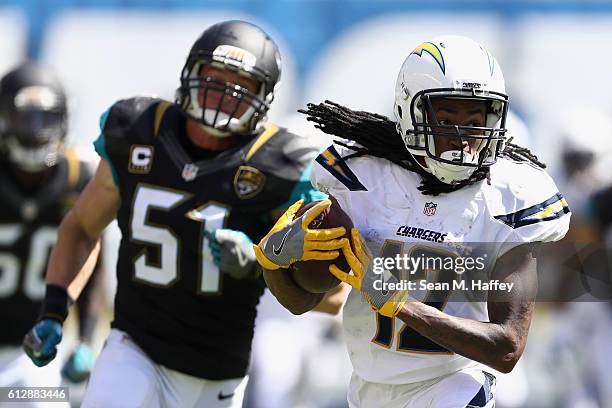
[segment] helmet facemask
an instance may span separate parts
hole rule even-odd
[[[8,151],[8,157],[11,162],[23,172],[32,173],[37,173],[54,166],[57,162],[59,157],[62,153],[64,147],[62,143],[58,140],[48,143],[35,146],[27,146],[21,143],[19,137],[7,136],[5,143],[6,150]]]
[[[207,28],[194,43],[181,73],[181,85],[176,92],[176,102],[186,116],[198,122],[210,136],[225,137],[235,134],[252,134],[264,123],[266,114],[269,108],[280,80],[281,70],[281,60],[278,47],[268,35],[256,25],[241,20],[228,20],[213,25]],[[216,75],[208,75],[215,70],[221,72]]]
[[[454,89],[440,89],[423,90],[415,95],[410,102],[410,114],[412,125],[401,135],[407,148],[414,156],[424,156],[425,167],[417,160],[424,170],[431,173],[446,184],[457,184],[469,179],[478,168],[494,164],[504,147],[505,133],[505,121],[507,109],[507,96],[500,93],[481,91],[472,88]],[[447,123],[439,118],[434,107],[434,101],[456,101],[471,101],[476,108],[480,103],[482,107],[482,119],[476,123],[460,124]],[[397,105],[396,115],[402,117],[401,106]]]
[[[260,122],[264,119],[272,98],[265,95],[264,85],[259,80],[257,92],[253,92],[244,87],[234,83],[218,80],[211,76],[201,75],[203,68],[209,66],[222,70],[228,70],[249,78],[258,79],[247,72],[225,64],[198,59],[192,62],[188,61],[181,77],[181,86],[177,92],[177,99],[186,114],[203,125],[213,136],[224,137],[234,134],[243,134],[252,133]]]
[[[64,141],[67,131],[67,114],[63,97],[55,94],[48,88],[34,86],[36,87],[27,87],[18,92],[10,108],[3,109],[0,118],[0,132],[2,141],[1,146],[3,153],[14,166],[23,172],[32,173],[37,173],[55,165],[64,148]]]

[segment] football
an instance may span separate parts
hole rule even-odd
[[[341,282],[329,272],[329,266],[335,264],[342,270],[348,272],[350,268],[342,252],[341,251],[339,257],[331,261],[312,260],[297,262],[291,265],[290,270],[291,276],[295,283],[303,289],[311,293],[325,293],[338,285]],[[336,200],[332,198],[332,205],[311,222],[310,228],[317,229],[323,229],[337,227],[343,227],[346,229],[345,238],[349,238],[350,234],[350,230],[353,226],[351,219],[342,209]],[[297,218],[320,201],[315,201],[303,206],[296,214]]]

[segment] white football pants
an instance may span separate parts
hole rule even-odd
[[[135,342],[123,331],[112,329],[102,351],[95,364],[86,392],[82,406],[84,408],[160,408],[164,407],[181,408],[201,407],[220,408],[241,408],[248,377],[218,381],[206,380],[166,368],[153,362]]]

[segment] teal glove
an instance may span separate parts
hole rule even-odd
[[[243,232],[230,229],[218,229],[213,232],[205,232],[213,258],[215,265],[219,267],[221,271],[228,274],[235,279],[249,279],[256,277],[256,270],[257,262],[253,248],[253,244],[250,238]]]
[[[45,318],[37,323],[26,335],[23,342],[24,351],[36,366],[41,367],[46,365],[54,359],[57,353],[57,346],[60,342],[62,338],[62,325],[59,321],[49,318]]]
[[[72,383],[77,384],[84,381],[88,378],[93,367],[94,359],[93,353],[90,347],[85,343],[80,343],[73,351],[70,357],[62,369],[62,375]]]

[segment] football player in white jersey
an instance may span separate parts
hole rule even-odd
[[[296,218],[295,214],[302,203],[295,203],[255,249],[270,290],[285,307],[295,313],[307,312],[321,297],[307,293],[293,283],[287,270],[296,260],[327,259],[343,253],[352,269],[345,272],[332,264],[330,272],[353,287],[342,312],[345,337],[354,370],[348,393],[349,407],[494,407],[495,371],[510,372],[524,351],[537,289],[535,242],[557,241],[567,233],[570,215],[567,203],[536,157],[524,148],[506,143],[505,124],[508,102],[502,72],[496,60],[484,47],[465,37],[443,36],[421,44],[406,58],[397,80],[395,100],[395,122],[376,114],[354,111],[331,102],[308,106],[307,114],[323,131],[344,138],[319,155],[311,173],[312,185],[334,197],[355,223],[349,239],[342,237],[345,228],[309,229],[310,221],[331,204],[327,199]],[[400,264],[400,259],[459,259],[474,243],[483,243],[490,267],[485,283],[493,283],[484,297],[472,298],[459,287],[414,291],[406,284],[426,276],[430,284],[449,273],[446,268]],[[460,263],[450,264],[451,281],[458,280]],[[397,263],[383,264],[379,261],[393,260]],[[437,298],[427,297],[437,289]]]

